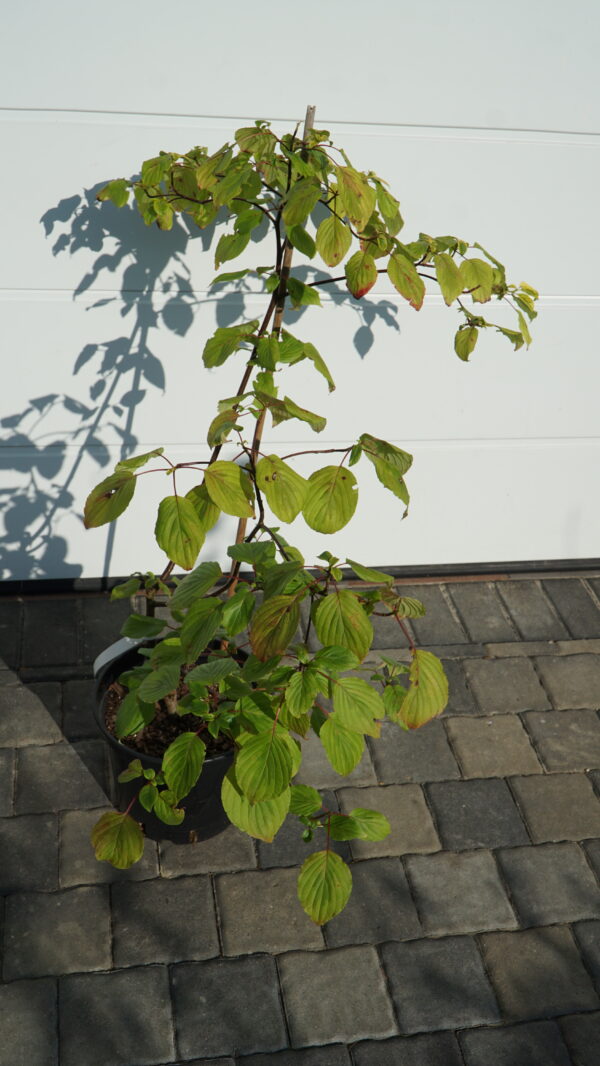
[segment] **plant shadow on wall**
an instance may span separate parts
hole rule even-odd
[[[44,213],[40,220],[54,255],[83,255],[87,267],[74,293],[74,299],[91,299],[86,308],[90,313],[112,304],[128,328],[114,336],[90,339],[75,356],[72,373],[76,387],[72,391],[33,396],[22,409],[0,418],[0,468],[7,476],[0,489],[4,528],[0,535],[0,573],[3,579],[75,578],[82,573],[82,565],[68,561],[73,553],[64,532],[64,518],[82,513],[72,488],[82,464],[111,469],[116,456],[123,459],[140,445],[135,430],[136,411],[150,389],[165,391],[168,371],[156,351],[162,329],[183,340],[188,333],[201,306],[214,316],[217,326],[229,326],[244,313],[244,297],[251,287],[242,281],[237,293],[225,299],[214,294],[196,294],[187,258],[192,242],[200,241],[204,252],[209,250],[220,226],[227,221],[225,212],[203,231],[187,219],[177,220],[160,242],[143,222],[134,204],[120,210],[97,202],[96,196],[104,182],[79,194],[67,197]],[[354,337],[354,348],[362,359],[373,346],[375,319],[397,328],[394,302],[384,299],[356,305],[341,286],[330,294],[334,303],[350,302],[359,322]],[[103,574],[110,574],[114,545],[114,526],[106,534]],[[302,281],[324,278],[322,271],[310,265],[297,271]],[[288,317],[294,323],[308,308],[300,308]],[[253,244],[264,238],[263,227],[252,235]],[[316,224],[320,221],[319,206],[313,213]],[[93,300],[94,290],[103,294]]]

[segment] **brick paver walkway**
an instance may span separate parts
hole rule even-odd
[[[3,950],[0,995],[0,1066],[437,1066],[600,1066],[600,575],[402,585],[403,591],[422,597],[431,613],[413,626],[420,643],[444,657],[451,683],[451,705],[441,718],[411,736],[389,727],[348,780],[335,775],[317,747],[309,745],[300,777],[322,789],[344,809],[372,805],[388,814],[394,828],[387,840],[339,845],[352,861],[354,893],[346,912],[320,931],[295,904],[295,866],[307,854],[296,825],[285,825],[274,845],[256,844],[232,828],[203,845],[148,845],[142,863],[123,874],[95,862],[88,840],[90,826],[105,807],[103,746],[93,730],[91,661],[113,639],[128,608],[93,595],[0,600],[0,845]],[[388,649],[396,633],[382,626],[375,645]]]

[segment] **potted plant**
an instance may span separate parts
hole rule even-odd
[[[364,585],[347,588],[339,559],[325,550],[310,567],[280,528],[299,518],[325,536],[348,524],[357,506],[356,464],[371,463],[382,486],[406,509],[409,499],[405,478],[413,458],[399,447],[365,432],[341,448],[310,449],[316,467],[307,479],[294,466],[296,456],[263,453],[264,426],[296,418],[319,434],[326,419],[298,405],[281,384],[287,367],[303,360],[334,389],[331,373],[317,349],[284,327],[284,310],[320,304],[320,287],[342,279],[354,300],[366,296],[382,272],[417,312],[423,304],[428,281],[462,317],[453,344],[459,359],[468,360],[482,330],[497,329],[517,348],[530,342],[528,321],[535,317],[536,290],[507,282],[504,266],[481,246],[448,235],[401,241],[402,220],[397,201],[377,173],[358,171],[325,131],[313,128],[314,109],[309,108],[304,128],[278,136],[265,121],[236,131],[234,141],[212,152],[197,146],[185,154],[163,152],[142,164],[139,180],[112,180],[97,197],[122,207],[132,194],[145,223],[168,231],[180,214],[201,228],[223,223],[229,227],[216,244],[215,268],[244,254],[253,233],[263,226],[271,264],[219,274],[211,285],[233,289],[251,280],[265,295],[264,317],[216,329],[202,351],[205,368],[216,368],[232,357],[243,363],[236,394],[222,400],[206,431],[210,457],[172,464],[161,449],[123,460],[91,493],[85,505],[86,527],[114,521],[132,501],[139,475],[154,470],[170,475],[171,491],[158,505],[154,536],[168,561],[160,577],[137,575],[113,591],[113,596],[144,595],[149,610],[131,615],[121,633],[136,640],[152,641],[107,688],[112,695],[111,728],[128,764],[120,776],[130,795],[125,811],[104,814],[91,833],[97,857],[124,868],[140,858],[145,841],[139,822],[151,815],[168,826],[182,824],[190,793],[216,765],[217,798],[230,822],[256,838],[271,841],[289,812],[297,816],[306,837],[321,831],[325,846],[304,861],[298,880],[299,902],[317,923],[327,922],[345,906],[351,890],[351,871],[330,845],[332,840],[381,839],[390,829],[383,814],[358,808],[348,815],[326,810],[316,789],[292,783],[302,758],[302,739],[316,733],[334,770],[347,775],[361,759],[366,736],[377,737],[384,717],[409,731],[441,713],[448,699],[447,681],[437,656],[415,647],[404,620],[424,614],[422,603],[396,593],[392,577],[348,558],[344,562]],[[372,613],[393,616],[410,643],[409,664],[385,658],[363,665],[373,641]],[[222,514],[236,516],[239,523],[227,574],[215,561],[197,561],[206,535]],[[130,747],[146,737],[158,719],[168,724],[161,763],[149,764]],[[295,249],[310,262],[316,257],[334,272],[304,282],[291,269]],[[482,316],[483,305],[495,300],[508,304],[517,322],[495,325]],[[197,472],[198,482],[183,495],[177,488],[181,468]],[[169,623],[152,611],[157,594],[168,600]],[[189,573],[181,581],[171,578],[176,567]]]

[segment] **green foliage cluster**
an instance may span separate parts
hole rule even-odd
[[[346,814],[326,810],[316,789],[292,783],[302,760],[302,740],[316,733],[334,770],[345,776],[361,761],[366,736],[377,738],[385,718],[410,731],[441,713],[448,699],[447,681],[438,658],[415,647],[403,620],[425,613],[419,600],[399,596],[387,575],[346,558],[345,562],[364,585],[345,587],[340,560],[325,550],[311,568],[279,528],[301,517],[311,529],[327,535],[342,529],[354,515],[358,494],[354,468],[362,459],[373,465],[379,482],[407,508],[409,499],[405,478],[413,458],[395,445],[364,432],[342,449],[315,449],[307,454],[339,453],[305,479],[290,462],[295,455],[264,454],[261,449],[265,421],[300,420],[318,434],[327,422],[283,393],[280,383],[286,367],[307,360],[333,391],[333,377],[317,348],[283,328],[284,307],[320,306],[320,287],[342,279],[355,300],[365,296],[384,272],[403,299],[419,311],[429,281],[462,316],[453,345],[460,359],[468,360],[483,329],[495,328],[517,348],[530,342],[528,322],[535,316],[536,291],[527,284],[508,284],[504,266],[480,245],[449,236],[399,240],[403,224],[398,202],[378,174],[355,170],[344,151],[334,147],[327,131],[310,128],[278,137],[266,122],[256,122],[212,154],[199,146],[184,154],[163,152],[142,164],[139,180],[112,180],[98,196],[122,208],[132,195],[145,223],[168,231],[179,214],[203,229],[215,222],[229,227],[216,244],[215,268],[240,257],[260,226],[271,236],[274,257],[271,265],[219,274],[211,285],[234,290],[251,280],[266,293],[264,318],[216,329],[203,348],[204,367],[217,368],[234,356],[244,364],[237,395],[223,399],[207,430],[210,459],[173,464],[160,449],[119,462],[113,473],[92,491],[85,505],[86,527],[114,521],[132,501],[139,474],[151,470],[168,471],[173,491],[159,503],[154,535],[168,562],[160,577],[136,575],[113,592],[117,596],[166,594],[172,619],[166,636],[145,650],[143,663],[120,678],[127,692],[118,712],[117,735],[123,738],[141,731],[163,702],[173,713],[196,715],[199,728],[180,735],[165,752],[161,772],[145,771],[135,759],[125,777],[140,780],[139,802],[169,825],[184,819],[183,801],[202,773],[208,736],[228,735],[235,746],[235,760],[223,783],[222,802],[231,822],[254,837],[270,842],[289,813],[298,816],[306,840],[323,831],[326,845],[306,860],[299,876],[299,898],[308,915],[321,924],[341,911],[351,892],[351,872],[330,846],[331,840],[382,839],[390,830],[383,814],[361,808]],[[124,868],[141,857],[142,830],[127,812],[104,815],[92,834],[97,856]],[[409,664],[371,653],[374,613],[393,617],[410,641]],[[216,562],[198,560],[206,535],[224,513],[240,520],[227,575]],[[344,272],[306,283],[292,273],[293,250]],[[131,637],[158,638],[165,623],[149,614],[132,614],[121,632]],[[488,322],[480,311],[494,300],[508,304],[515,316],[513,328]],[[183,496],[177,492],[177,471],[182,467],[199,471],[199,483]],[[167,582],[175,566],[189,572],[181,581]],[[231,458],[221,457],[225,444],[239,451]],[[239,644],[247,640],[251,654],[240,657]],[[308,649],[312,628],[321,648]]]

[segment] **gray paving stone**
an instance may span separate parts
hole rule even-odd
[[[371,946],[334,949],[324,952],[293,952],[279,958],[281,984],[291,1036],[291,1044],[295,1047],[334,1043],[345,1043],[367,1038],[381,1039],[394,1035],[398,1032],[377,953]]]
[[[373,650],[377,650],[391,648],[409,648],[409,642],[405,634],[394,617],[377,614],[371,614],[370,618],[374,633],[372,647]],[[375,610],[383,612],[385,611],[384,605],[379,605]],[[411,623],[407,624],[405,620],[404,624],[410,632]]]
[[[600,836],[600,802],[594,792],[591,782],[582,775],[570,774],[553,774],[533,777],[514,777],[511,783],[534,843],[540,843],[565,840],[580,840]]]
[[[467,643],[469,639],[455,613],[448,604],[439,585],[435,584],[427,584],[409,585],[401,584],[396,588],[401,595],[417,598],[424,604],[426,611],[425,618],[411,619],[411,627],[415,633],[418,645],[451,645]]]
[[[573,843],[563,843],[503,850],[498,852],[497,859],[510,890],[512,899],[522,925],[528,926],[570,922],[585,918],[600,917],[600,888],[579,847]]]
[[[600,655],[587,655],[556,656],[540,657],[535,661],[543,682],[552,699],[555,708],[559,710],[586,709],[596,710],[600,708]]]
[[[167,967],[148,966],[95,974],[69,975],[60,980],[60,1026],[61,1066],[144,1066],[175,1060]]]
[[[224,1058],[219,1057],[218,1059],[213,1058],[209,1059],[196,1059],[192,1061],[187,1060],[184,1064],[182,1060],[173,1066],[235,1066],[234,1059],[230,1057]]]
[[[7,899],[5,918],[5,953],[3,973],[6,980],[106,969],[111,966],[109,901],[107,890],[101,887],[83,887],[55,893],[31,893],[15,894]]]
[[[0,748],[7,747],[11,748],[32,745],[56,744],[63,739],[59,728],[40,699],[23,684],[0,687]]]
[[[439,841],[421,788],[416,784],[392,785],[375,788],[356,789],[352,788],[343,789],[338,792],[341,809],[345,814],[358,807],[378,810],[387,817],[391,826],[391,833],[385,838],[378,842],[357,840],[351,842],[352,855],[357,859],[411,853],[429,852],[439,850]]]
[[[82,657],[86,662],[91,662],[107,647],[119,638],[122,625],[130,613],[131,609],[129,600],[123,600],[111,601],[107,594],[102,593],[97,595],[84,595],[79,598],[81,614],[81,651]]]
[[[424,932],[433,935],[444,935],[491,930],[517,928],[517,923],[492,855],[486,851],[441,854],[409,857],[406,862]]]
[[[590,1014],[578,1015],[561,1018],[560,1023],[566,1043],[571,1052],[573,1066],[598,1066],[598,1050],[600,1046],[600,1012]]]
[[[600,986],[600,921],[588,921],[586,922],[581,922],[574,926],[574,930],[584,958],[588,968],[597,986]]]
[[[482,847],[495,848],[529,843],[527,832],[505,781],[497,779],[436,783],[427,786],[428,796],[434,811],[443,847],[453,851],[459,851]]]
[[[13,812],[14,783],[15,767],[15,751],[8,749],[0,749],[0,817],[9,817]]]
[[[77,597],[41,597],[37,599],[25,599],[24,606],[22,653],[21,662],[23,667],[41,666],[77,663],[80,659],[78,632],[80,627]]]
[[[123,967],[157,962],[174,962],[212,958],[219,954],[219,944],[210,877],[201,875],[168,880],[157,879],[134,883],[114,884],[112,891],[112,905],[115,967]]]
[[[182,963],[172,969],[173,1002],[177,1040],[180,1056],[185,1060],[201,1052],[210,1057],[234,1054],[242,1055],[260,1051],[278,1051],[288,1045],[280,1003],[275,960],[264,955],[237,959],[219,959],[195,963]]]
[[[589,861],[600,883],[600,840],[587,840],[583,846]]]
[[[598,1009],[600,1002],[585,968],[569,928],[556,926],[514,932],[482,934],[481,939],[485,961],[501,1007],[506,1018],[512,1021],[551,1017],[576,1011]]]
[[[15,808],[17,813],[22,814],[100,806],[106,802],[105,794],[71,745],[65,742],[51,746],[21,748],[18,755]]]
[[[527,710],[550,710],[550,704],[531,663],[525,658],[497,660],[469,660],[464,663],[466,674],[482,714],[489,715],[521,712]]]
[[[480,712],[466,679],[464,668],[464,661],[460,661],[444,658],[443,665],[449,683],[449,701],[444,713],[444,718],[454,715],[478,715]]]
[[[58,1062],[56,1007],[57,998],[56,983],[52,978],[17,981],[0,986],[0,1017],[2,1021],[2,1038],[0,1042],[0,1066],[54,1066]]]
[[[520,633],[524,640],[556,640],[568,638],[570,634],[551,603],[545,595],[540,583],[536,581],[515,580],[498,583],[497,589]]]
[[[90,840],[91,831],[97,820],[111,807],[104,807],[99,809],[66,811],[59,815],[60,832],[59,875],[61,887],[66,888],[84,884],[90,884],[135,881],[149,879],[158,875],[158,863],[157,846],[154,841],[146,840],[142,859],[127,870],[118,870],[106,861],[97,861]]]
[[[177,877],[188,874],[235,871],[242,869],[253,869],[257,865],[253,842],[248,836],[233,826],[229,826],[225,831],[210,839],[192,844],[177,845],[167,841],[159,842],[159,856],[160,870],[163,877]]]
[[[57,681],[48,681],[46,682],[34,682],[27,686],[28,690],[32,692],[42,703],[47,711],[58,726],[62,729],[62,685]]]
[[[58,828],[56,814],[41,814],[3,819],[0,823],[0,893],[6,893],[23,890],[53,890],[58,888]]]
[[[509,620],[506,610],[496,591],[494,584],[480,581],[447,583],[447,590],[460,616],[469,638],[474,642],[507,641],[514,641],[518,635],[516,630]]]
[[[258,1054],[238,1059],[239,1066],[351,1066],[350,1054],[347,1048],[340,1045],[329,1045],[324,1047],[299,1049],[289,1049],[271,1054]]]
[[[465,1026],[492,1024],[499,1020],[498,1008],[474,940],[468,937],[451,937],[383,945],[382,950],[383,961],[402,1030],[406,1033],[461,1028]]]
[[[297,868],[275,868],[271,870],[253,871],[222,875],[216,878],[216,895],[225,956],[264,952],[273,953],[302,948],[318,950],[323,947],[323,936],[321,931],[302,910],[297,897]]]
[[[466,1066],[483,1066],[487,1064],[495,1066],[572,1066],[570,1057],[562,1037],[557,1023],[553,1021],[543,1021],[489,1029],[465,1031],[459,1037],[464,1053]]]
[[[435,720],[429,722],[420,729],[407,732],[388,720],[383,723],[380,739],[367,741],[378,781],[384,784],[400,784],[408,782],[420,782],[444,780],[460,777],[460,773],[449,745],[444,727],[441,721]]]
[[[404,871],[398,858],[368,860],[353,864],[351,869],[353,884],[350,900],[342,912],[325,927],[327,947],[340,947],[345,945],[366,943],[374,944],[389,940],[404,940],[420,936],[421,928]]]
[[[294,779],[297,784],[308,784],[318,789],[334,789],[342,787],[346,784],[364,785],[375,784],[377,780],[366,745],[363,757],[355,769],[348,776],[341,776],[334,770],[329,762],[322,744],[316,734],[311,732],[302,743],[302,762],[299,772]]]
[[[70,740],[88,737],[98,737],[98,732],[93,715],[93,710],[97,685],[96,681],[91,679],[83,680],[67,680],[63,687],[63,730],[66,737]]]
[[[436,1033],[410,1037],[402,1036],[379,1042],[368,1041],[356,1045],[352,1050],[355,1066],[465,1066],[454,1033]]]
[[[513,774],[540,773],[542,769],[528,736],[518,715],[493,715],[489,718],[451,718],[446,723],[446,729],[465,778],[479,778],[504,777]]]
[[[22,631],[23,602],[18,598],[3,598],[0,602],[0,657],[8,667],[18,668],[20,657],[20,647]]]
[[[577,638],[595,638],[600,637],[600,611],[580,578],[567,579],[563,578],[544,581],[542,587],[566,625],[572,637]]]
[[[524,715],[525,724],[546,769],[553,771],[567,771],[584,770],[600,766],[600,720],[596,711],[586,710],[558,712],[529,712]]]

